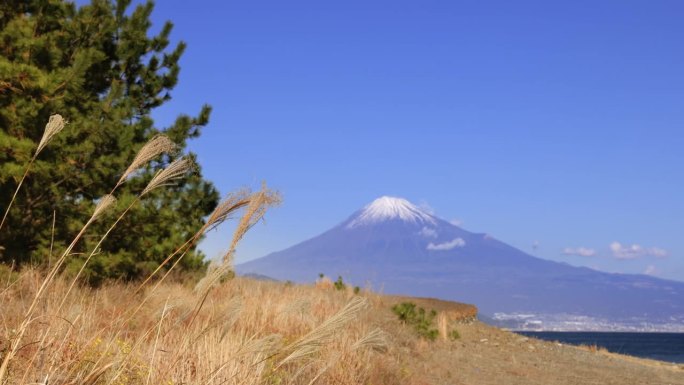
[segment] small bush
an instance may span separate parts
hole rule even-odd
[[[353,293],[354,291],[354,294],[358,295],[360,292],[360,287],[358,286],[354,286]]]
[[[456,340],[460,339],[460,335],[458,331],[455,329],[448,334],[450,340]]]
[[[336,290],[340,290],[341,291],[346,289],[346,285],[343,281],[342,277],[338,275],[338,279],[334,282],[334,286]]]
[[[433,327],[433,321],[437,314],[436,310],[430,310],[428,313],[423,307],[417,307],[415,303],[407,302],[403,302],[392,307],[392,311],[397,315],[400,321],[405,324],[413,327],[416,332],[422,337],[432,341],[436,339],[439,334],[439,331]]]

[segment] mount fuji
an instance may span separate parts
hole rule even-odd
[[[422,210],[403,198],[381,197],[333,228],[320,235],[281,251],[236,266],[237,274],[259,274],[281,280],[312,282],[322,273],[334,278],[341,275],[345,281],[362,286],[369,284],[376,290],[386,293],[437,298],[472,303],[498,324],[520,329],[571,330],[651,330],[684,331],[684,283],[660,279],[644,275],[612,274],[537,258],[485,234],[472,233]]]

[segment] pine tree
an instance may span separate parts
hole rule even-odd
[[[140,147],[154,135],[163,132],[184,149],[187,140],[199,136],[201,128],[209,122],[210,106],[204,106],[197,116],[180,115],[170,127],[158,129],[151,118],[151,111],[171,99],[171,91],[177,83],[180,68],[178,62],[185,48],[184,42],[169,50],[172,23],[167,22],[157,36],[149,36],[152,1],[128,10],[130,0],[93,0],[91,4],[79,7],[70,2],[59,0],[11,0],[0,3],[0,208],[4,212],[41,136],[49,115],[60,113],[69,123],[40,154],[21,188],[4,226],[0,231],[0,261],[6,263],[44,263],[66,245],[87,219],[97,199],[110,191]],[[91,282],[108,277],[134,278],[146,274],[200,227],[203,219],[217,205],[218,193],[210,182],[203,179],[199,172],[172,188],[156,190],[135,207],[107,239],[95,260],[89,265]],[[172,160],[167,156],[154,162],[124,185],[117,193],[120,207],[127,206],[157,170]],[[91,248],[108,225],[103,223],[93,227],[77,249],[84,252]],[[194,249],[183,262],[185,269],[203,268],[202,255]]]

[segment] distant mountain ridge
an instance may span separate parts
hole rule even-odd
[[[625,328],[629,330],[671,330],[684,324],[684,283],[640,275],[611,274],[537,258],[484,234],[472,233],[424,211],[402,198],[381,197],[333,228],[320,235],[283,250],[237,266],[238,274],[261,274],[278,279],[311,283],[321,272],[334,278],[340,275],[346,280],[358,285],[371,284],[373,288],[387,293],[438,298],[475,304],[480,311],[507,325],[516,325],[522,329],[546,328],[576,330],[601,330]]]

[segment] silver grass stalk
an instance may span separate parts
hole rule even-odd
[[[227,360],[219,366],[213,369],[210,376],[199,383],[208,384],[212,383],[216,378],[222,374],[222,370],[236,360],[242,360],[242,357],[252,355],[252,362],[250,367],[254,368],[253,372],[257,375],[262,372],[267,362],[266,358],[270,356],[276,351],[283,337],[277,334],[272,334],[260,339],[250,339],[239,346],[234,354]],[[234,373],[231,377],[235,377],[238,373]]]
[[[20,180],[8,205],[0,222],[0,229],[2,229],[10,210],[23,183],[28,174],[31,167],[38,155],[54,136],[62,130],[66,123],[60,114],[56,114],[49,117],[49,121],[46,125],[43,135],[33,156],[27,165],[23,175]],[[0,381],[2,378],[3,373],[0,369]]]
[[[178,147],[175,143],[170,140],[167,136],[161,134],[155,136],[146,143],[138,152],[132,162],[120,178],[116,185],[116,187],[120,186],[134,171],[140,168],[158,156],[165,153],[172,154],[177,151]]]
[[[281,307],[281,314],[304,313],[311,307],[311,301],[305,298],[298,298],[293,301]]]
[[[341,352],[336,352],[332,357],[328,359],[328,361],[318,372],[311,380],[308,384],[308,385],[312,385],[316,383],[321,376],[326,372],[335,364],[336,364],[343,355]]]
[[[285,349],[292,352],[280,362],[276,367],[280,367],[288,363],[311,355],[317,352],[326,343],[330,340],[334,333],[338,331],[345,325],[352,320],[356,318],[358,314],[368,306],[368,302],[366,298],[362,297],[354,297],[346,306],[333,316],[324,321],[323,323]]]
[[[231,215],[237,210],[246,206],[250,203],[250,193],[248,189],[243,189],[230,194],[217,206],[209,217],[199,233],[202,233],[200,235],[215,228],[225,221],[229,219]]]
[[[89,220],[85,224],[56,262],[55,265],[48,275],[44,282],[44,286],[52,280],[57,273],[59,269],[85,232],[87,228],[107,210],[115,204],[116,198],[110,194],[102,196],[97,204]],[[42,286],[37,295],[41,294]]]
[[[96,220],[106,211],[115,204],[116,198],[110,194],[102,196],[96,206],[90,218],[72,241],[67,247],[48,274],[43,284],[36,294],[36,298],[42,294],[42,290],[47,286],[57,273],[64,262],[89,226]]]
[[[245,344],[241,349],[241,353],[245,354],[249,354],[257,352],[264,354],[269,354],[275,350],[282,340],[282,336],[278,334],[272,334],[257,340],[252,340]]]
[[[234,233],[229,250],[222,259],[224,264],[231,264],[234,253],[237,245],[251,227],[252,227],[261,220],[269,208],[280,203],[281,199],[278,193],[267,189],[265,183],[259,192],[252,195],[243,216],[240,221],[237,228]]]
[[[97,204],[88,222],[89,223],[94,221],[107,210],[116,202],[116,198],[111,194],[107,194],[102,197]]]
[[[352,350],[356,350],[364,348],[368,348],[376,350],[385,350],[388,344],[387,341],[387,335],[383,330],[375,328],[371,331],[361,338],[354,343],[351,348]]]
[[[18,350],[22,339],[29,325],[33,320],[32,315],[37,305],[40,298],[46,290],[73,249],[90,225],[110,207],[117,201],[111,194],[107,194],[100,199],[95,208],[90,218],[62,254],[48,274],[35,294],[31,304],[28,309],[22,322],[19,327],[15,338],[12,342],[10,347],[7,351],[0,366],[0,383],[2,383],[9,366],[10,360],[14,357]]]
[[[206,293],[213,287],[215,283],[219,281],[221,277],[225,276],[229,272],[230,268],[224,264],[218,265],[220,264],[213,263],[208,267],[207,272],[197,283],[194,288],[195,294]]]
[[[183,157],[174,161],[165,168],[157,173],[141,193],[140,196],[141,197],[157,188],[170,185],[174,182],[186,176],[186,175],[194,170],[195,166],[194,162],[189,157]]]
[[[49,117],[49,120],[45,127],[43,135],[34,154],[34,158],[44,149],[53,137],[61,131],[64,127],[66,123],[62,116],[58,114],[54,114]]]
[[[229,250],[223,255],[221,265],[207,274],[199,281],[195,287],[195,292],[200,293],[205,293],[215,285],[218,281],[232,270],[232,265],[233,259],[237,245],[251,227],[252,227],[262,219],[269,207],[278,204],[281,200],[279,194],[267,189],[264,184],[260,191],[251,195],[248,200],[245,211],[234,233]]]
[[[230,330],[237,321],[242,310],[243,306],[243,302],[242,298],[238,296],[231,299],[224,310],[224,315],[221,321],[222,325],[221,330],[221,335],[218,341],[222,341],[228,334]]]
[[[229,195],[216,207],[203,226],[189,239],[166,258],[138,287],[135,292],[139,292],[162,268],[168,264],[173,257],[181,253],[177,260],[157,284],[155,288],[159,285],[181,260],[189,249],[208,231],[218,226],[226,220],[237,210],[249,204],[250,193],[248,189],[243,189]],[[203,280],[210,276],[212,271],[219,267],[212,263],[209,268]]]
[[[345,351],[335,353],[310,381],[308,385],[312,385],[317,382],[319,378],[342,358],[346,354],[351,353],[359,349],[366,348],[381,350],[385,349],[387,345],[385,335],[385,333],[379,329],[375,329],[354,342],[350,348]]]

